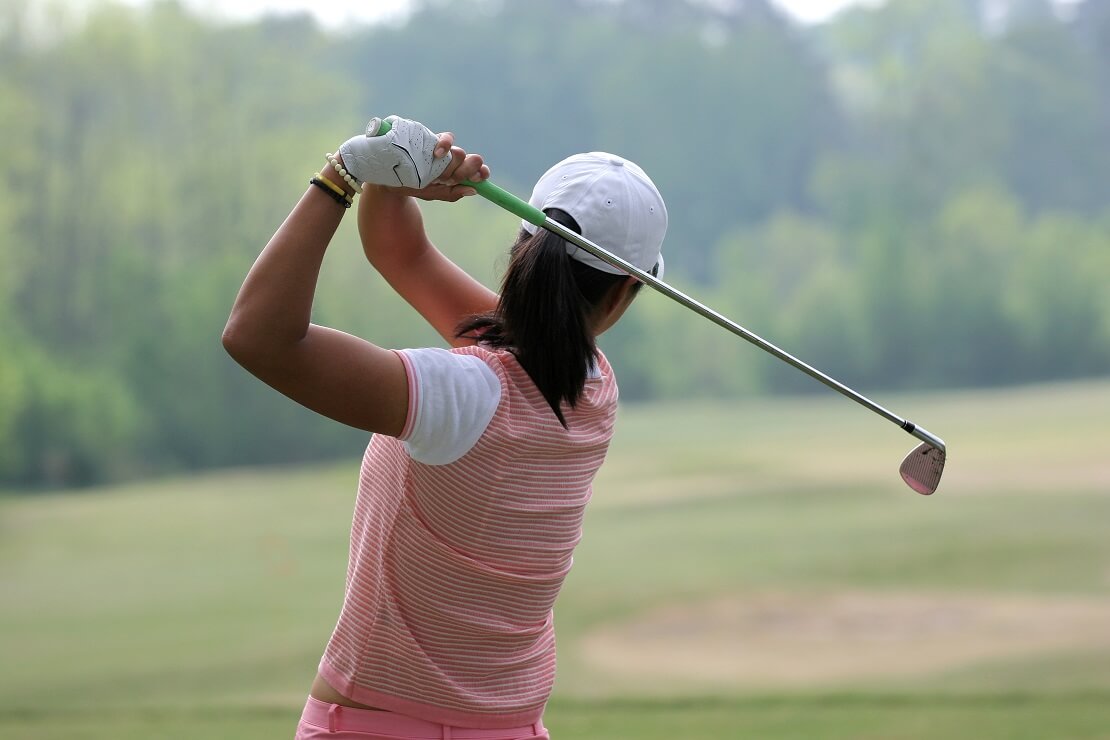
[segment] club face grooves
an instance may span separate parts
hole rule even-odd
[[[930,495],[934,493],[939,484],[946,460],[946,452],[927,443],[922,443],[907,455],[900,466],[900,473],[904,481],[915,491],[923,495]]]

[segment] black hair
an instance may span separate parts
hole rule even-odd
[[[627,275],[604,272],[569,257],[565,239],[540,227],[534,235],[522,230],[510,250],[510,262],[503,279],[498,304],[493,312],[466,317],[457,327],[456,336],[475,340],[492,347],[509,349],[536,385],[563,426],[568,427],[560,405],[575,406],[584,388],[589,369],[597,359],[597,349],[590,322],[595,309],[614,287],[628,279]],[[581,234],[578,224],[564,210],[548,209],[547,216]],[[642,286],[637,281],[634,291]]]

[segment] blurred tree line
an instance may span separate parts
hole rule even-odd
[[[485,155],[499,183],[525,196],[546,166],[577,150],[610,149],[641,162],[664,192],[672,216],[667,245],[669,281],[857,389],[990,385],[1107,374],[1110,357],[1110,3],[1086,0],[1061,13],[1045,0],[893,0],[876,9],[854,9],[819,27],[799,27],[764,0],[531,0],[427,0],[404,24],[325,31],[305,15],[225,25],[195,16],[171,1],[137,9],[105,3],[78,19],[59,6],[0,0],[0,341],[0,482],[13,487],[80,484],[167,470],[311,460],[358,452],[365,436],[313,416],[252,380],[223,354],[218,337],[235,293],[252,260],[323,161],[323,156],[373,115],[396,112],[457,133],[460,144]],[[646,297],[602,343],[618,371],[625,400],[808,390],[813,382],[658,296]],[[418,346],[438,341],[362,262],[350,218],[329,256],[316,307],[317,320],[391,346]],[[482,202],[426,208],[429,228],[445,251],[492,286],[516,227],[513,219]]]

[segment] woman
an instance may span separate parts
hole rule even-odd
[[[594,475],[603,461],[612,432],[618,391],[612,371],[594,340],[622,316],[641,284],[549,233],[526,224],[515,242],[499,296],[459,269],[427,240],[415,198],[453,202],[476,192],[465,184],[490,176],[480,157],[454,146],[451,133],[435,135],[418,123],[392,117],[389,135],[352,137],[311,185],[249,271],[222,337],[229,354],[264,382],[319,413],[374,434],[364,457],[354,518],[344,604],[298,727],[297,738],[548,738],[541,719],[555,674],[552,604],[569,569]],[[537,183],[531,204],[647,271],[660,269],[667,210],[653,183],[635,164],[611,155],[595,153],[571,157],[552,168]],[[360,188],[359,231],[368,261],[454,348],[394,351],[310,322],[310,310],[323,254],[349,204]]]

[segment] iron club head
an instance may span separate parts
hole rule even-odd
[[[900,473],[904,481],[915,491],[923,495],[930,495],[935,492],[943,472],[946,458],[945,450],[924,442],[907,454],[900,467]]]

